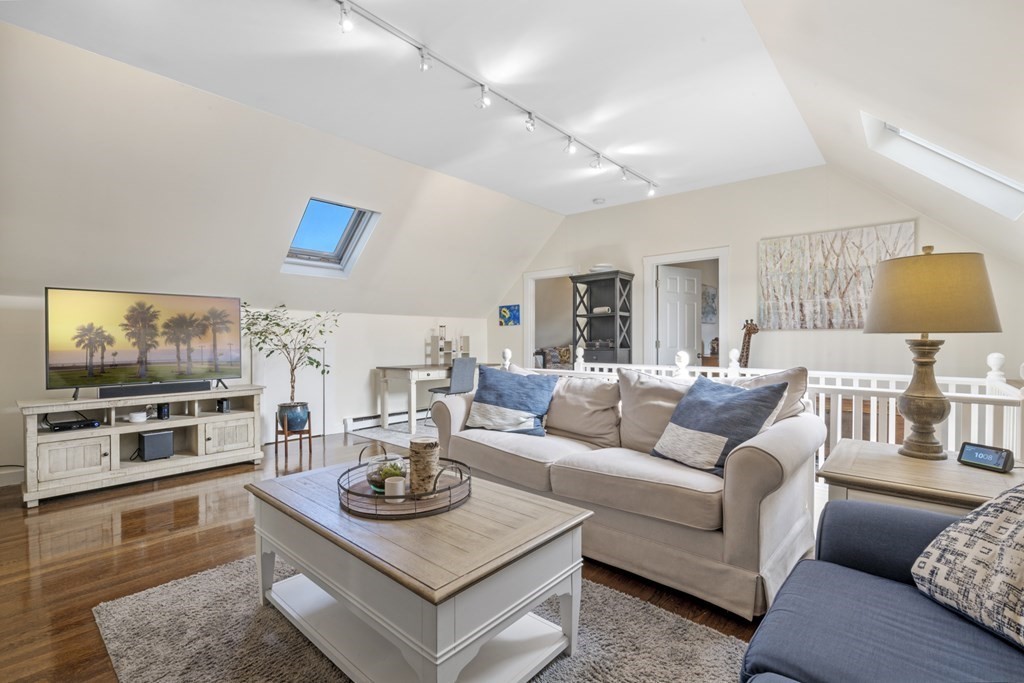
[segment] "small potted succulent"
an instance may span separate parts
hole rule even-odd
[[[385,454],[371,457],[366,468],[366,479],[375,493],[385,493],[385,480],[391,477],[405,477],[407,472],[406,459],[397,454]]]
[[[268,359],[276,355],[282,356],[289,365],[290,397],[289,402],[278,404],[278,424],[292,431],[305,430],[309,414],[308,403],[295,401],[296,373],[302,367],[312,367],[318,369],[321,375],[329,374],[330,366],[322,361],[321,356],[327,337],[339,324],[340,314],[336,312],[317,312],[305,317],[298,317],[288,311],[284,304],[268,310],[257,310],[242,302],[242,330],[251,340],[256,349]]]

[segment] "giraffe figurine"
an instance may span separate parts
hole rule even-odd
[[[742,328],[744,334],[742,344],[739,360],[739,366],[742,368],[747,368],[749,363],[750,341],[752,336],[760,331],[758,325],[752,319],[746,320]]]

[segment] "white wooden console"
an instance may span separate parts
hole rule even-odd
[[[258,464],[262,459],[260,436],[260,403],[263,386],[243,385],[218,390],[104,399],[21,401],[17,404],[24,417],[25,441],[25,481],[22,495],[26,507],[35,507],[41,499],[248,461]],[[145,462],[130,459],[138,447],[140,432],[173,431],[173,456]],[[101,421],[100,427],[53,432],[45,425],[46,415],[52,421],[75,418],[76,410],[87,418]],[[129,423],[127,415],[160,403],[169,403],[170,419],[152,419],[139,423]],[[230,413],[216,412],[216,399],[230,399]]]

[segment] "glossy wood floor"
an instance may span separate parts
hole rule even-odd
[[[239,465],[44,501],[36,509],[26,510],[20,502],[20,487],[0,487],[0,642],[0,681],[114,681],[114,673],[90,609],[96,605],[253,554],[254,548],[252,504],[243,484],[300,470],[300,463],[293,447],[288,463],[276,464],[271,445],[261,466]],[[599,563],[586,562],[584,576],[731,635],[748,640],[755,626],[718,608],[681,593]],[[303,469],[352,461],[368,442],[358,437],[340,435],[314,441],[312,465],[308,453],[301,465]]]

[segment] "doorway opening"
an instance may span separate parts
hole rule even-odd
[[[526,367],[545,367],[551,369],[571,369],[574,356],[572,345],[573,320],[572,313],[572,286],[569,277],[577,272],[575,268],[564,267],[524,274],[523,308],[521,318],[523,334],[522,365]]]
[[[686,351],[690,365],[726,365],[730,332],[728,325],[728,247],[717,248],[644,257],[644,362],[650,364],[673,365],[677,351]]]

